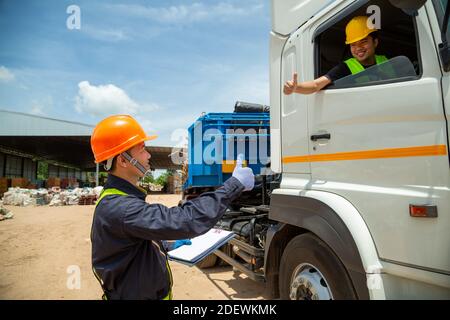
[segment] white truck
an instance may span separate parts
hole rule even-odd
[[[450,78],[450,65],[448,21],[449,9],[447,0],[410,1],[324,0],[272,0],[272,28],[270,44],[271,162],[271,170],[280,177],[279,184],[269,190],[270,199],[263,200],[260,206],[246,207],[226,215],[219,224],[237,233],[238,237],[215,254],[253,279],[265,282],[272,297],[284,299],[450,299],[450,160],[449,156]],[[381,64],[356,75],[349,76],[313,95],[283,95],[283,84],[298,71],[299,81],[315,79],[348,56],[344,43],[345,25],[352,17],[367,14],[381,19],[379,35],[380,51],[391,59],[384,64],[396,72],[387,78]]]

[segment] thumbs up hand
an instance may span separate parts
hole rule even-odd
[[[293,80],[291,81],[287,81],[284,86],[283,92],[285,93],[283,94],[289,95],[296,91],[295,90],[298,84],[298,75],[299,74],[295,73],[293,75]]]
[[[239,154],[237,159],[237,163],[232,175],[234,177],[240,181],[244,186],[245,187],[244,191],[249,191],[253,189],[255,181],[255,178],[252,169],[247,167],[242,167],[244,156],[241,154]]]

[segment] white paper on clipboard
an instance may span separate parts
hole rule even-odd
[[[232,232],[215,228],[213,228],[206,233],[200,236],[191,239],[192,245],[184,245],[176,249],[169,251],[168,255],[171,260],[186,264],[192,266],[199,262],[204,258],[225,244],[236,235]]]

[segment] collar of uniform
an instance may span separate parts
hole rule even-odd
[[[133,195],[142,199],[145,200],[146,194],[142,191],[136,186],[125,180],[112,174],[109,174],[108,177],[107,181],[104,187],[104,189],[113,188],[117,189],[130,195]]]

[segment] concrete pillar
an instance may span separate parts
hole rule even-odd
[[[96,186],[100,185],[99,184],[99,165],[100,164],[96,163]]]

